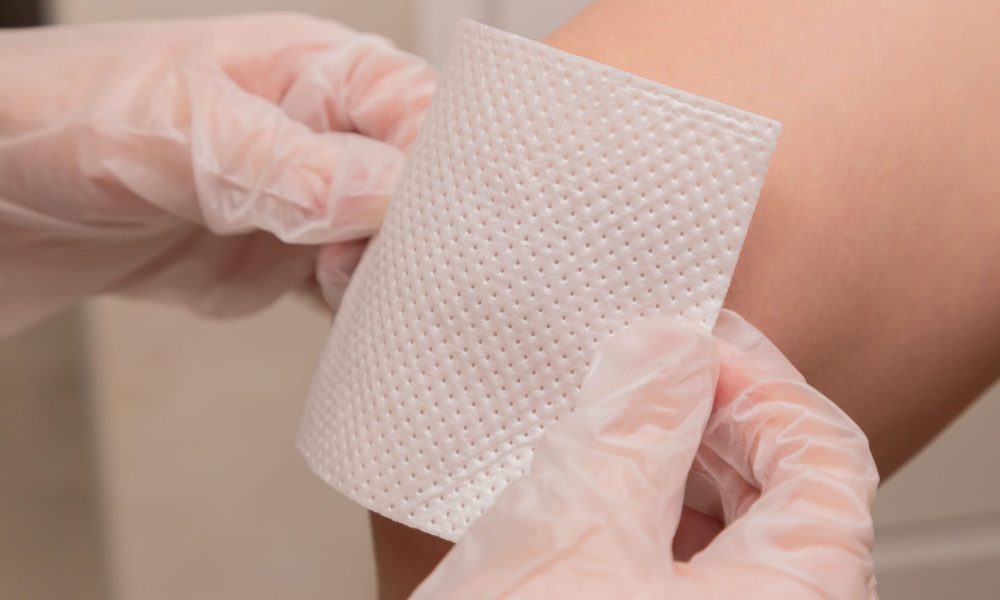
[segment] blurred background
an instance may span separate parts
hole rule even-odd
[[[0,598],[21,600],[90,599],[143,600],[374,598],[374,571],[366,514],[313,477],[291,444],[314,363],[330,327],[326,315],[291,298],[251,318],[226,323],[200,319],[175,308],[103,298],[9,338],[0,338]],[[960,418],[944,435],[883,487],[877,512],[879,581],[883,600],[992,599],[1000,597],[1000,479],[996,433],[1000,428],[1000,387]],[[381,34],[440,65],[456,18],[467,16],[531,37],[541,38],[585,4],[585,0],[145,0],[2,0],[0,26],[180,16],[196,16],[278,9],[308,12]]]

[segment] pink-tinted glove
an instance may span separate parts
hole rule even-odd
[[[577,599],[659,598],[700,600],[741,598],[780,599],[872,599],[876,597],[872,556],[873,533],[871,513],[878,477],[864,434],[841,410],[808,385],[773,345],[735,313],[723,312],[715,331],[716,341],[705,332],[667,320],[646,320],[607,340],[602,346],[574,411],[545,433],[528,475],[512,484],[488,513],[480,518],[412,597],[416,599],[572,598]],[[695,455],[711,455],[700,467],[702,481],[713,480],[721,497],[725,527],[687,563],[676,560],[673,548],[682,514],[686,483]]]
[[[436,82],[428,65],[376,36],[360,34],[338,24],[304,16],[267,14],[237,18],[44,28],[0,33],[0,324],[0,332],[25,324],[92,294],[112,290],[179,301],[210,314],[241,314],[265,305],[290,288],[307,286],[314,277],[319,244],[324,246],[318,277],[328,301],[335,304],[366,239],[376,230]]]

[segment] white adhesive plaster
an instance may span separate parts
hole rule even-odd
[[[312,468],[331,485],[368,508],[407,525],[454,541],[530,463],[535,444],[546,427],[570,408],[598,341],[643,315],[666,314],[711,327],[721,307],[779,131],[776,122],[471,22],[463,22],[457,29],[449,65],[379,235],[373,240],[346,294],[312,387],[298,443]]]

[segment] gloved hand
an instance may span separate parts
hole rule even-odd
[[[17,30],[0,33],[0,324],[0,332],[31,322],[89,295],[110,290],[181,301],[209,314],[241,314],[265,305],[289,288],[306,286],[313,279],[319,245],[324,245],[317,277],[329,302],[334,304],[368,237],[376,230],[436,81],[426,63],[397,49],[380,37],[356,33],[339,24],[303,16],[269,14],[235,18]]]
[[[873,534],[871,512],[878,476],[864,434],[842,411],[809,386],[773,345],[735,313],[724,311],[715,330],[716,343],[707,333],[663,319],[646,320],[605,341],[573,411],[544,434],[529,473],[506,489],[491,510],[478,520],[414,594],[413,599],[515,598],[574,599],[662,598],[699,600],[736,598],[845,599],[876,598],[872,556]],[[725,527],[688,562],[676,561],[672,548],[678,531],[687,479],[697,452],[701,482],[711,481],[719,493]],[[699,534],[699,528],[681,525],[681,536]]]

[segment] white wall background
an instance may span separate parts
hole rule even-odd
[[[326,318],[289,301],[251,319],[221,324],[197,319],[177,310],[102,299],[90,308],[91,344],[104,457],[115,588],[121,600],[240,598],[371,598],[373,593],[370,547],[364,513],[312,479],[292,449],[291,440],[312,364],[326,334]],[[996,433],[1000,428],[1000,389],[993,392],[883,488],[878,509],[880,578],[883,600],[992,599],[1000,597],[1000,469],[996,469]],[[270,9],[299,10],[339,19],[359,28],[381,32],[441,64],[453,22],[460,16],[469,16],[539,38],[587,2],[580,0],[368,0],[361,2],[346,0],[52,0],[52,14],[62,22],[164,16],[191,16]]]
[[[166,17],[194,17],[265,11],[297,11],[336,19],[361,30],[377,32],[391,38],[404,48],[412,48],[413,23],[412,4],[409,0],[166,0],[48,0],[50,18],[55,22],[74,23],[110,20],[127,20]]]

